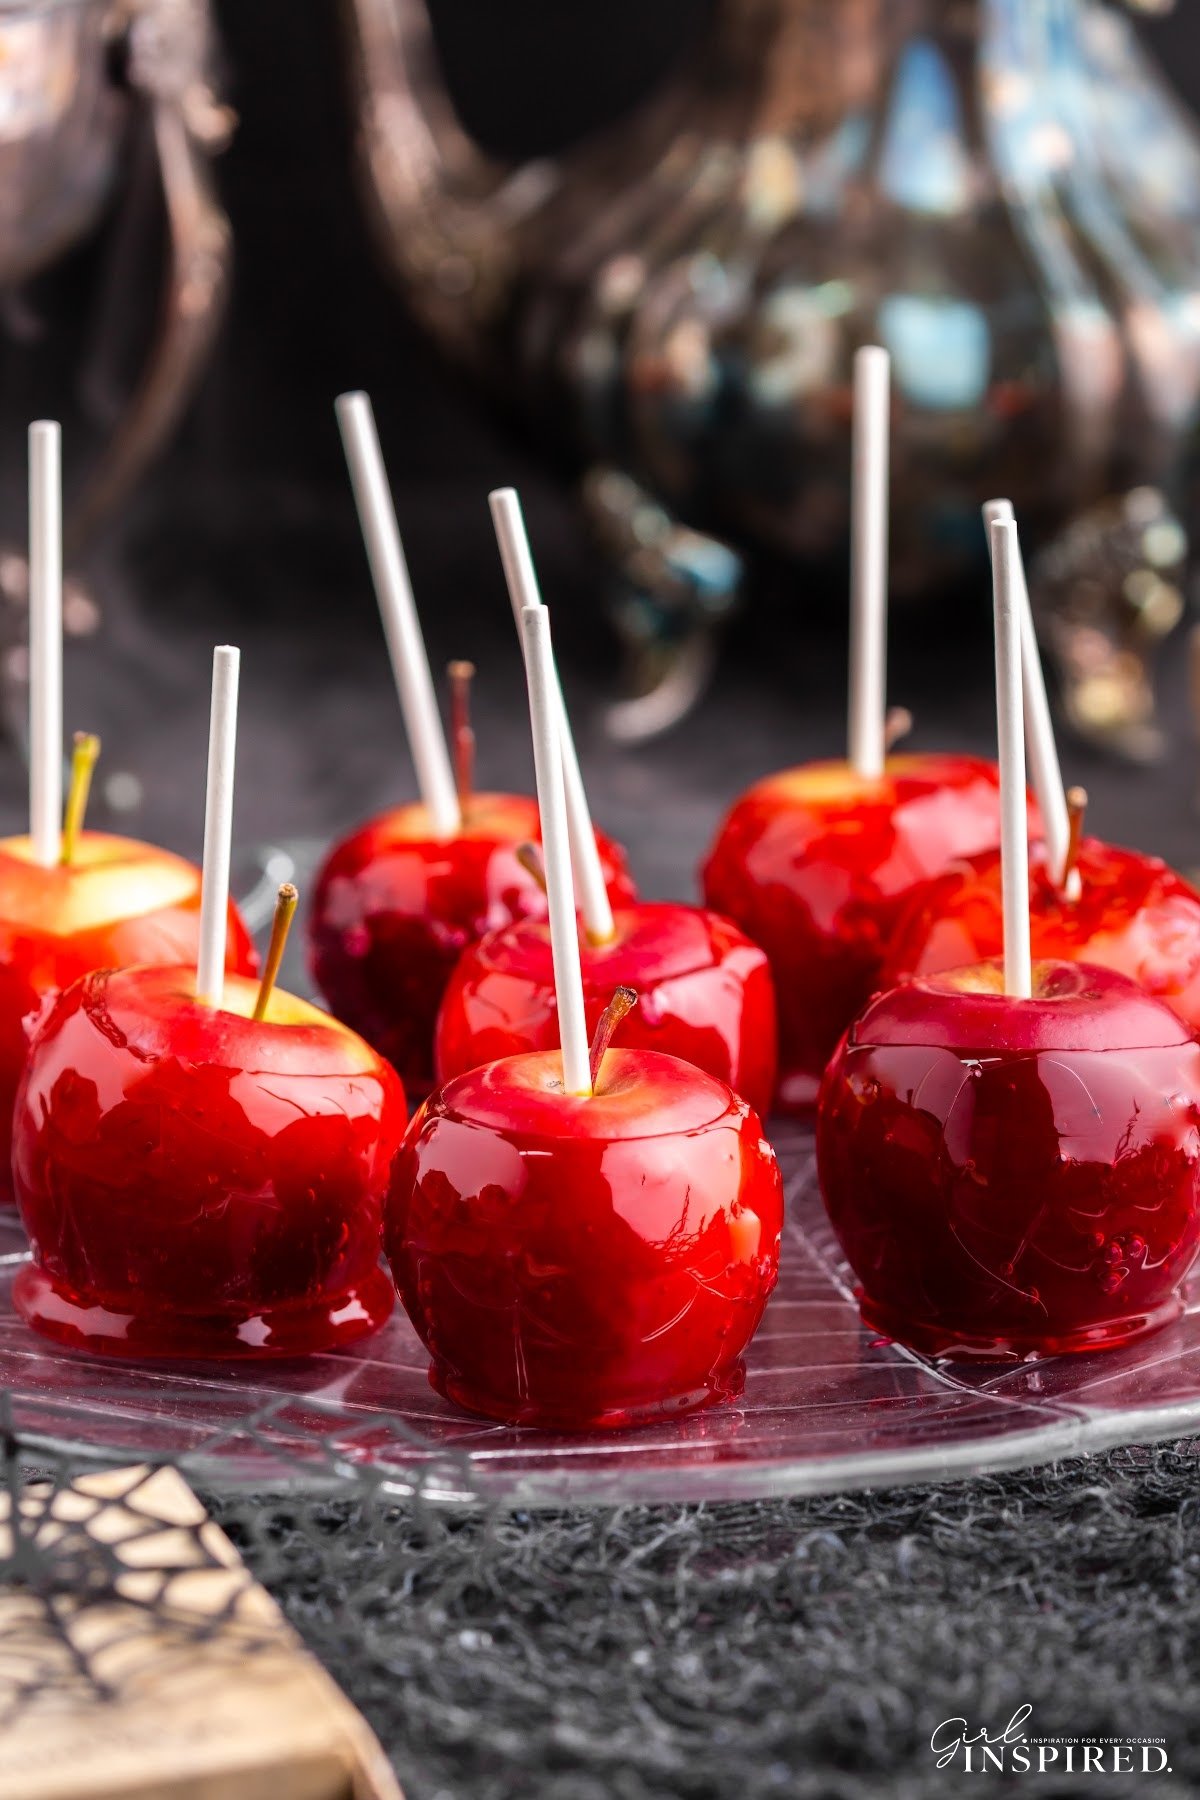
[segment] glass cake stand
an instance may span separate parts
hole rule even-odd
[[[440,1501],[523,1507],[783,1496],[970,1475],[1200,1429],[1200,1285],[1178,1324],[1123,1350],[1015,1365],[937,1366],[865,1330],[816,1188],[811,1137],[784,1125],[774,1134],[786,1175],[788,1214],[780,1282],[749,1356],[742,1400],[681,1420],[603,1435],[553,1435],[493,1425],[458,1412],[427,1385],[425,1353],[400,1311],[384,1331],[355,1349],[299,1361],[244,1366],[124,1364],[58,1350],[38,1340],[13,1314],[7,1291],[26,1250],[16,1218],[0,1220],[0,1394],[5,1426],[27,1446],[76,1460],[170,1459],[205,1489],[379,1486]]]

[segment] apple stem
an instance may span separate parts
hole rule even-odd
[[[854,358],[853,397],[850,634],[850,671],[848,724],[848,756],[856,775],[875,780],[883,773],[885,745],[889,476],[890,358],[884,347],[861,346]]]
[[[546,874],[540,848],[534,842],[524,842],[518,846],[515,852],[517,861],[538,884],[543,893],[547,892]]]
[[[591,1041],[589,1056],[589,1064],[592,1086],[595,1091],[601,1065],[606,1052],[619,1025],[637,1003],[638,997],[636,990],[627,986],[618,986],[598,1022]]]
[[[298,890],[292,883],[283,883],[278,890],[268,950],[252,1017],[257,1023],[265,1020],[282,961],[290,929],[298,903]]]
[[[63,867],[73,863],[78,837],[82,831],[94,769],[101,749],[100,739],[95,734],[76,732],[74,738],[69,786],[62,828],[60,862]]]
[[[895,745],[910,734],[914,726],[914,717],[910,710],[904,707],[891,707],[887,712],[884,728],[884,740],[885,752],[889,754]]]
[[[472,798],[476,741],[471,722],[471,686],[476,672],[474,663],[456,659],[448,664],[447,671],[450,686],[451,708],[451,739],[455,781],[460,811],[465,818]]]
[[[1067,791],[1066,797],[1069,825],[1067,849],[1063,869],[1062,887],[1065,894],[1073,899],[1078,897],[1080,883],[1077,865],[1079,850],[1083,834],[1088,802],[1088,792],[1081,786],[1075,786]]]

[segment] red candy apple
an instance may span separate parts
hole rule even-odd
[[[546,916],[546,897],[536,878],[516,856],[520,845],[539,836],[537,804],[530,796],[480,793],[472,797],[459,832],[441,841],[431,831],[423,805],[402,806],[371,821],[334,847],[317,878],[309,924],[309,958],[313,977],[335,1014],[354,1028],[395,1065],[412,1093],[423,1094],[432,1082],[434,1025],[445,987],[462,950],[485,934],[523,918]],[[637,897],[620,847],[597,834],[611,900],[621,906]]]
[[[766,951],[775,979],[779,1016],[779,1102],[786,1111],[804,1112],[814,1105],[823,1069],[843,1030],[878,986],[886,948],[899,914],[916,886],[942,871],[949,860],[993,846],[998,836],[998,776],[994,764],[966,755],[918,755],[891,757],[878,780],[859,776],[844,762],[817,763],[772,775],[738,799],[719,832],[702,874],[706,902],[733,920]]]
[[[252,1017],[259,985],[230,975],[220,1007],[196,1001],[194,968],[139,968],[90,974],[63,994],[36,1033],[14,1113],[13,1184],[34,1252],[13,1290],[17,1310],[36,1329],[72,1347],[142,1357],[247,1356],[309,1352],[349,1342],[383,1323],[392,1307],[392,1287],[379,1265],[381,1204],[390,1162],[404,1132],[406,1111],[401,1084],[390,1067],[353,1033],[303,1001],[275,991],[263,1021]]]
[[[1194,1030],[1200,1027],[1200,895],[1159,859],[1084,838],[1073,862],[1078,883],[1068,891],[1050,877],[1042,844],[1031,849],[1031,934],[1034,957],[1085,962],[1122,972],[1173,1006]],[[888,973],[894,980],[907,973],[929,974],[999,955],[1002,945],[1001,875],[999,853],[987,852],[954,865],[915,896],[899,924],[888,956]]]
[[[1200,1049],[1172,1009],[1117,973],[1076,963],[1035,963],[1032,999],[1006,997],[997,963],[906,981],[874,1000],[844,1038],[824,1080],[817,1125],[818,1170],[830,1219],[860,1284],[864,1320],[886,1334],[931,1354],[1007,1358],[1100,1348],[1128,1341],[1174,1317],[1181,1310],[1180,1287],[1200,1247]]]
[[[764,953],[727,920],[702,909],[674,903],[644,903],[616,912],[612,939],[596,945],[580,930],[580,945],[588,1032],[593,1034],[615,988],[626,986],[638,992],[638,1005],[621,1029],[625,1049],[650,1049],[680,1057],[726,1083],[761,1114],[769,1108],[775,1081],[776,1031],[773,983]],[[524,921],[486,937],[465,952],[450,980],[439,1015],[435,1039],[435,1065],[440,1083],[483,1063],[522,1052],[557,1048],[559,1040],[550,933],[544,921]]]
[[[200,872],[190,862],[150,845],[87,831],[72,838],[69,863],[46,867],[35,861],[28,836],[0,841],[0,1195],[9,1196],[9,1147],[13,1105],[28,1049],[29,1035],[48,999],[93,969],[137,963],[186,961],[196,956],[200,909]],[[229,907],[227,965],[232,973],[252,974],[258,965],[252,942],[234,906]]]
[[[609,1050],[593,1095],[567,1096],[558,1053],[532,1053],[485,1065],[446,1084],[416,1114],[394,1168],[385,1221],[385,1245],[403,1302],[432,1359],[431,1379],[438,1390],[470,1410],[513,1423],[568,1429],[622,1426],[701,1406],[741,1390],[743,1355],[776,1280],[782,1219],[781,1177],[757,1116],[722,1083],[677,1059],[649,1051]]]

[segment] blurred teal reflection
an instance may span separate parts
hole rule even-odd
[[[911,210],[935,214],[953,213],[964,209],[970,195],[970,162],[964,139],[963,121],[954,76],[942,52],[929,39],[917,38],[907,47],[898,65],[885,126],[879,169],[880,188],[896,203]]]
[[[882,339],[892,355],[895,381],[909,402],[930,410],[962,410],[980,405],[986,393],[990,369],[990,337],[982,309],[971,302],[944,297],[893,294],[880,302],[879,315]]]

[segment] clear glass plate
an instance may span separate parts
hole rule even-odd
[[[384,1484],[433,1499],[531,1505],[746,1498],[860,1488],[1026,1465],[1123,1442],[1179,1435],[1200,1428],[1200,1285],[1180,1323],[1139,1344],[1112,1352],[1019,1365],[938,1367],[864,1330],[815,1186],[811,1138],[783,1126],[775,1134],[787,1180],[789,1214],[780,1282],[748,1359],[745,1392],[739,1403],[657,1426],[604,1435],[550,1435],[495,1426],[460,1413],[428,1387],[424,1352],[401,1312],[380,1335],[353,1350],[295,1362],[241,1366],[130,1365],[58,1351],[34,1337],[3,1302],[24,1250],[16,1219],[0,1222],[0,1390],[9,1430],[49,1451],[105,1458],[170,1458],[206,1487]]]

